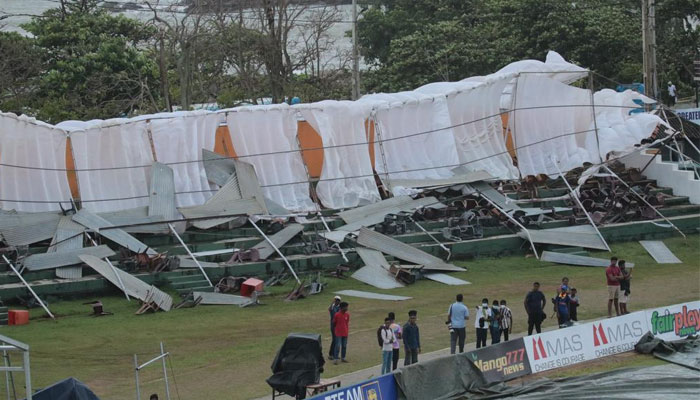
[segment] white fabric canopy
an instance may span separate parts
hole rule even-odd
[[[3,210],[12,210],[32,212],[52,211],[61,210],[58,201],[65,201],[63,207],[70,207],[71,196],[66,173],[66,133],[62,130],[28,117],[0,112],[0,205]],[[44,168],[57,170],[41,170],[28,168]],[[13,166],[28,167],[19,168]]]
[[[197,160],[201,160],[201,149],[213,150],[215,146],[216,130],[221,120],[220,115],[204,111],[194,111],[194,112],[174,114],[172,118],[159,119],[151,119],[150,127],[157,159],[161,163],[167,164],[173,170],[174,174],[177,207],[185,207],[203,204],[216,191],[216,187],[208,182],[203,163]]]
[[[323,152],[323,168],[316,190],[319,199],[325,207],[338,209],[365,205],[381,200],[374,178],[369,152],[368,141],[365,125],[365,120],[370,116],[371,108],[358,102],[344,101],[323,101],[310,106],[301,105],[292,107],[300,112],[304,118],[320,135],[325,148]]]
[[[266,197],[291,211],[310,211],[318,209],[309,196],[308,176],[301,155],[297,140],[297,119],[294,111],[286,103],[278,105],[248,106],[227,111],[227,121],[231,138],[237,154],[243,161],[253,164]]]
[[[413,91],[390,94],[379,94],[364,96],[359,102],[371,105],[376,108],[375,123],[375,168],[381,178],[398,179],[432,179],[449,177],[453,175],[451,171],[459,162],[451,126],[450,116],[445,98],[441,96],[432,96]]]
[[[558,175],[557,163],[562,172],[581,166],[585,162],[590,161],[590,156],[579,143],[583,144],[588,133],[593,119],[590,91],[569,86],[556,80],[536,74],[526,74],[519,77],[516,85],[517,89],[510,125],[514,136],[514,144],[516,148],[519,168],[522,176],[542,174]]]
[[[71,122],[70,128],[75,130],[70,134],[76,170],[99,169],[87,171],[78,171],[77,175],[83,207],[94,213],[129,209],[148,205],[148,179],[153,158],[147,132],[146,120],[134,121],[128,124],[126,119],[119,119],[90,124]],[[105,199],[123,199],[123,200],[101,201]]]

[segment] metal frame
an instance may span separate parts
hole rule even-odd
[[[413,217],[409,217],[409,218],[420,230],[426,234],[441,247],[441,248],[447,252],[447,256],[446,261],[449,261],[451,257],[451,250],[442,243],[424,228],[417,222],[415,221]]]
[[[477,190],[481,198],[485,199],[488,202],[500,212],[517,225],[525,232],[531,245],[531,247],[536,257],[539,261],[540,258],[528,229],[527,229],[514,218],[499,206],[490,199]]]
[[[687,239],[686,235],[675,225],[667,218],[656,208],[652,205],[642,196],[632,189],[629,185],[610,169],[607,165],[602,165],[611,175],[617,179],[624,185],[636,196],[641,200],[648,206],[652,208],[656,213],[658,215],[668,223],[682,235],[686,239]]]
[[[104,259],[111,268],[113,272],[117,278],[120,286],[126,297],[127,301],[130,301],[130,298],[125,287],[120,275],[117,273],[116,268],[106,256]],[[84,231],[84,233],[94,246],[98,246],[97,242],[93,239],[93,237],[86,231]]]
[[[575,201],[584,213],[605,246],[608,252],[612,251],[606,241],[589,214],[583,205],[580,201],[577,194],[570,185],[559,167],[557,161],[553,160],[553,163],[557,169],[559,175],[562,179],[567,187],[569,191],[571,196]]]
[[[0,335],[0,348],[3,352],[4,361],[3,365],[0,365],[0,371],[5,371],[7,388],[6,388],[8,400],[10,400],[10,395],[9,382],[13,381],[13,392],[14,390],[14,380],[12,377],[12,372],[24,372],[25,378],[25,388],[26,400],[32,400],[32,391],[30,367],[29,346],[26,344],[15,340],[3,335]],[[21,367],[14,367],[10,365],[8,352],[12,351],[21,351],[23,355],[23,363]]]
[[[335,243],[334,246],[336,246],[340,252],[341,256],[347,264],[349,261],[346,255],[346,253],[344,249],[343,250],[340,243]],[[332,232],[325,220],[325,219],[322,214],[319,213],[320,218],[325,228],[329,233]]]
[[[165,384],[166,398],[168,400],[170,400],[170,395],[166,364],[165,358],[170,356],[170,353],[164,351],[164,347],[162,342],[160,342],[160,355],[148,361],[141,365],[138,364],[138,359],[137,354],[134,354],[134,368],[135,372],[136,392],[136,400],[140,400],[141,398],[139,378],[139,371],[149,365],[159,360],[162,360],[162,365]],[[29,398],[26,400],[30,400]]]

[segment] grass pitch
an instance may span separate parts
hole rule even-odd
[[[409,309],[417,309],[424,353],[449,346],[449,336],[444,323],[448,308],[456,293],[463,293],[471,311],[484,296],[490,299],[506,299],[513,312],[515,333],[527,330],[522,302],[533,281],[540,281],[547,298],[551,297],[562,276],[567,276],[580,295],[579,319],[597,318],[608,314],[604,268],[562,266],[519,256],[455,263],[467,267],[469,271],[453,275],[473,283],[466,286],[449,286],[425,280],[401,289],[382,291],[351,279],[328,279],[326,289],[322,294],[294,302],[282,301],[291,286],[271,288],[272,296],[261,298],[265,305],[243,309],[233,306],[202,306],[138,316],[133,313],[139,306],[137,301],[128,302],[121,296],[101,297],[105,309],[116,315],[97,318],[89,316],[91,307],[81,304],[93,298],[52,303],[51,310],[60,316],[57,323],[43,317],[43,310],[31,310],[32,319],[29,325],[3,328],[3,334],[30,344],[33,387],[39,388],[70,376],[85,382],[103,399],[127,399],[135,397],[133,354],[137,354],[142,362],[158,354],[161,340],[172,356],[168,367],[172,397],[184,399],[243,399],[259,397],[271,392],[264,380],[270,375],[270,363],[287,334],[291,332],[317,332],[323,335],[325,353],[329,344],[329,320],[327,309],[335,290],[352,289],[411,296],[412,300],[400,302],[386,302],[349,298],[351,317],[347,364],[336,365],[327,364],[324,376],[329,377],[379,364],[382,358],[374,334],[387,312],[394,311],[402,323]],[[700,235],[692,235],[685,241],[681,238],[666,239],[665,243],[685,263],[658,265],[637,242],[613,245],[613,254],[635,263],[629,311],[700,299]],[[142,397],[157,392],[164,398],[161,363],[148,366],[141,374]],[[23,392],[21,375],[16,373],[15,381],[19,394]],[[467,342],[474,342],[474,329],[468,329]],[[607,259],[610,253],[598,252],[590,255]]]

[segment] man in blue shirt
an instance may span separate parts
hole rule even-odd
[[[469,312],[467,307],[463,303],[463,295],[459,293],[456,297],[456,302],[451,305],[448,310],[448,320],[447,322],[450,333],[451,341],[450,348],[451,354],[455,354],[456,346],[457,342],[459,342],[459,352],[463,353],[464,349],[464,345],[466,338],[466,322],[469,318]]]
[[[408,313],[409,319],[403,328],[402,336],[405,348],[405,357],[404,366],[414,364],[418,362],[418,353],[421,352],[419,328],[416,323],[417,317],[417,310],[410,310]]]

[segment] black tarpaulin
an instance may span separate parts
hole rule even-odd
[[[78,380],[71,377],[44,388],[34,393],[31,397],[35,400],[100,400],[85,384]]]
[[[468,360],[466,352],[458,355],[448,356],[421,362],[397,370],[394,374],[399,390],[399,399],[411,400],[438,399],[450,399],[459,398],[463,394],[476,387],[486,385],[481,372]]]
[[[652,354],[656,357],[663,360],[700,371],[700,339],[697,337],[691,337],[681,340],[668,342],[654,337],[651,333],[646,333],[635,346],[635,350],[640,353],[647,354]]]
[[[285,394],[302,398],[305,394],[305,387],[309,384],[318,383],[320,379],[320,374],[323,370],[324,361],[321,344],[321,334],[307,334],[293,333],[288,335],[271,366],[273,375],[265,381],[274,389]]]

